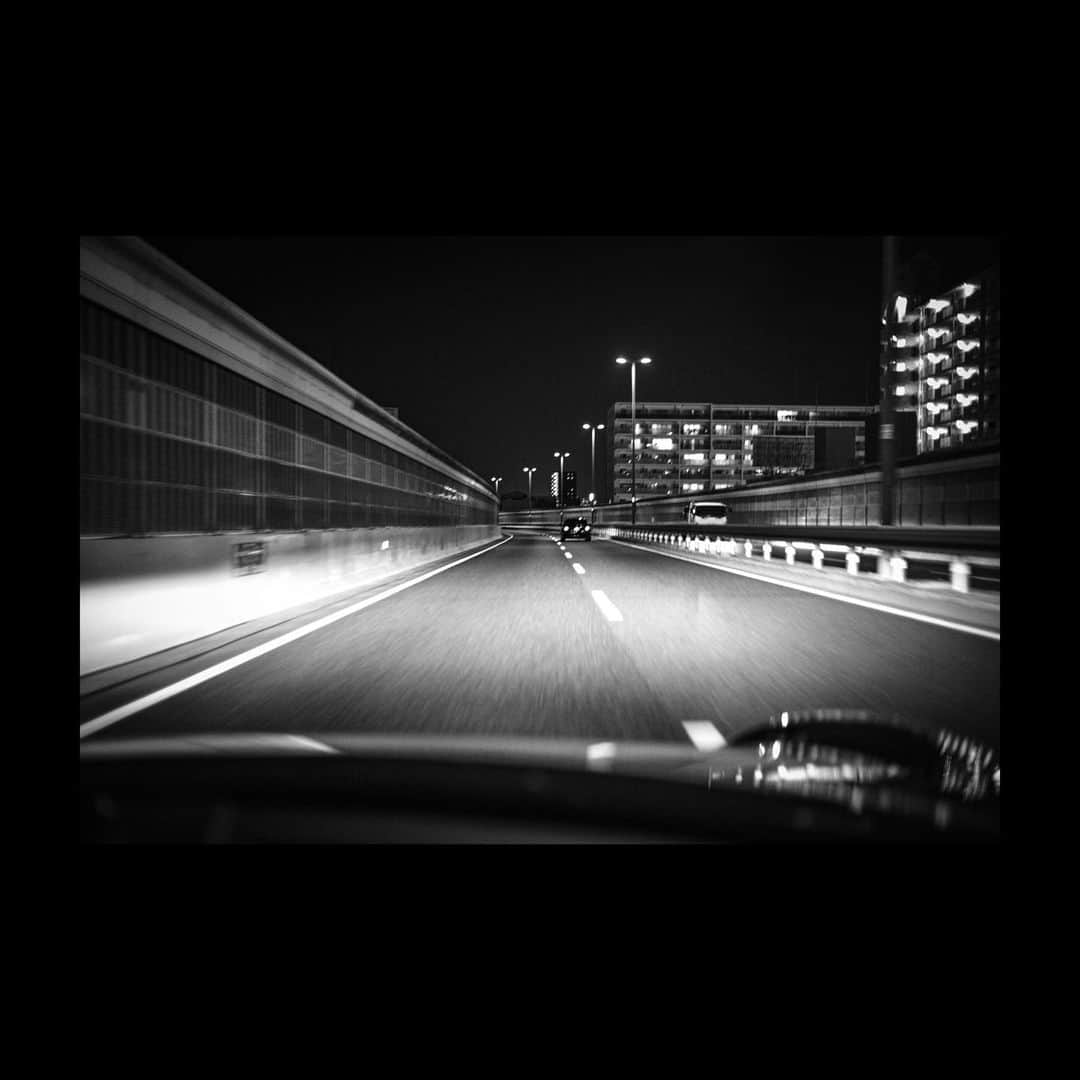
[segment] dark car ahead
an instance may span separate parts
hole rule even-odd
[[[586,517],[568,517],[562,522],[561,535],[562,540],[577,539],[588,541],[591,539],[591,525]]]

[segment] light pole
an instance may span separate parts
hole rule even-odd
[[[564,466],[565,458],[570,456],[570,452],[555,452],[553,456],[560,460],[560,470],[558,500],[558,506],[562,509],[565,505],[564,476]]]
[[[499,477],[491,477],[491,482],[495,483],[496,492],[497,497],[499,493],[499,486],[501,483],[503,478]]]
[[[631,487],[631,525],[636,526],[636,440],[636,362],[630,362],[631,370],[632,411],[631,452],[632,480]],[[642,357],[639,362],[644,365],[651,364],[651,357]],[[618,357],[615,362],[620,365],[624,365],[628,363],[625,357]]]
[[[596,489],[595,480],[595,435],[597,430],[604,430],[605,425],[591,425],[587,423],[582,425],[583,430],[590,430],[591,452],[591,483],[590,492],[594,494]]]
[[[532,483],[532,476],[536,469],[535,467],[523,467],[522,471],[528,475],[529,506],[530,512],[533,508],[531,491]]]

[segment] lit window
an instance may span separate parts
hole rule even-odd
[[[895,363],[894,368],[896,372],[903,372],[907,371],[907,363],[904,361],[899,361]]]
[[[779,410],[777,413],[777,420],[782,422],[795,420],[798,412],[789,410]],[[755,426],[752,433],[757,433],[757,427]]]

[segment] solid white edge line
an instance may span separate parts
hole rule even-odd
[[[727,745],[726,740],[716,727],[709,721],[682,721],[683,726],[688,736],[699,751],[709,752],[722,748]]]
[[[492,545],[446,565],[427,572],[418,577],[402,583],[339,611],[323,617],[168,686],[110,711],[80,725],[80,740],[134,714],[172,697],[362,610],[448,570],[489,552],[510,541],[513,537],[509,536]]]
[[[623,617],[620,611],[610,600],[602,590],[591,590],[591,594],[596,604],[607,619],[612,622],[619,622],[623,621]]]
[[[746,577],[751,579],[845,603],[934,625],[1000,642],[1000,632],[972,626],[879,603],[841,595],[802,584],[785,582],[732,567],[702,562],[674,553],[661,551],[622,540],[610,541],[653,554],[671,558],[704,568]]]
[[[297,735],[289,735],[285,737],[296,745],[311,749],[315,749],[324,752],[333,754],[340,753],[336,749],[318,741],[305,736]]]

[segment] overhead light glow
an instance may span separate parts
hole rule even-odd
[[[935,327],[928,329],[927,333],[932,339],[936,340],[941,337],[945,336],[948,332],[948,330],[940,327]]]
[[[962,433],[966,434],[976,427],[978,423],[974,421],[956,420],[955,425]]]
[[[970,297],[977,289],[979,287],[973,284],[965,283],[961,287],[961,295],[965,298]]]
[[[933,416],[947,408],[947,404],[940,402],[933,401],[926,403],[925,407]]]
[[[978,394],[960,393],[962,394],[957,394],[956,399],[960,405],[962,407],[966,408],[978,400]]]
[[[908,301],[907,297],[903,295],[898,295],[895,300],[895,308],[897,319],[902,320],[906,313]]]
[[[938,299],[932,299],[925,306],[929,308],[936,313],[949,306],[949,301]]]
[[[956,343],[958,348],[965,353],[976,347],[979,343],[977,341],[969,340],[961,340]]]
[[[959,322],[964,325],[967,325],[975,321],[979,316],[978,314],[960,313],[957,317]]]
[[[934,389],[947,385],[949,380],[946,378],[938,376],[933,376],[926,379],[927,385]]]
[[[978,368],[969,366],[958,366],[956,370],[962,380],[967,380],[978,373]]]
[[[949,358],[949,354],[944,352],[932,352],[926,354],[926,359],[933,363],[941,362],[946,360]]]

